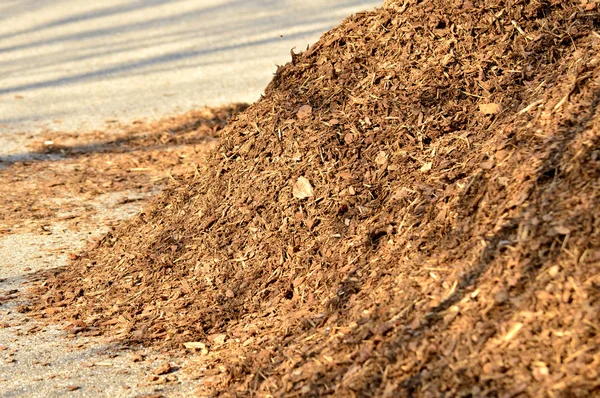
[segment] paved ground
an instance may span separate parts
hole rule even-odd
[[[257,99],[275,71],[275,65],[290,61],[290,48],[304,49],[324,32],[353,12],[379,5],[380,1],[366,0],[201,0],[105,0],[100,2],[75,0],[3,0],[0,4],[0,131],[35,131],[41,127],[69,130],[100,127],[108,120],[128,121],[142,117],[158,118],[168,114],[184,112],[202,105],[218,105],[231,102],[252,102]]]
[[[105,0],[101,2],[86,2],[79,0],[2,0],[0,4],[0,173],[11,173],[11,162],[28,155],[25,145],[41,131],[85,131],[102,127],[111,121],[128,122],[142,118],[155,119],[207,105],[254,101],[259,97],[277,67],[290,59],[289,48],[302,49],[351,13],[379,5],[380,1],[360,0],[299,1],[289,0]],[[139,210],[139,203],[116,208],[110,204],[120,198],[116,197],[83,205],[106,206],[103,216],[75,232],[57,222],[42,234],[16,234],[0,237],[0,397],[100,396],[123,397],[157,394],[168,396],[189,396],[198,382],[185,375],[185,360],[173,363],[182,369],[171,376],[154,377],[153,370],[167,360],[158,353],[139,347],[142,358],[107,341],[71,337],[60,327],[40,331],[35,322],[15,310],[27,275],[67,264],[67,253],[79,250],[91,236],[101,236],[107,222],[129,217]],[[37,156],[37,161],[61,161],[57,159]],[[2,300],[15,296],[17,300]]]

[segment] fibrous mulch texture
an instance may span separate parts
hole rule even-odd
[[[530,1],[392,0],[380,9],[352,16],[278,71],[262,99],[235,118],[223,132],[220,145],[201,172],[163,194],[137,218],[113,231],[68,269],[35,290],[43,297],[36,310],[59,305],[61,319],[78,321],[119,338],[179,348],[198,349],[200,394],[303,396],[334,394],[338,396],[588,396],[600,393],[600,113],[599,15],[596,3],[564,0]]]

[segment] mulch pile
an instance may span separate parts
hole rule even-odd
[[[316,44],[279,69],[263,98],[233,119],[223,131],[220,144],[199,174],[166,191],[135,219],[114,230],[70,267],[34,289],[41,299],[32,310],[41,316],[51,307],[53,316],[118,338],[171,348],[173,355],[197,354],[200,394],[303,396],[334,394],[338,396],[588,396],[600,393],[600,174],[600,44],[598,7],[592,1],[542,0],[410,0],[390,1],[378,10],[357,14],[326,34]]]

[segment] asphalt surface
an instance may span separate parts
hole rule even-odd
[[[258,99],[278,66],[290,61],[290,48],[304,49],[326,31],[354,12],[379,6],[381,1],[357,0],[127,0],[82,1],[78,0],[5,0],[0,3],[0,133],[21,132],[34,133],[42,129],[73,130],[101,128],[108,120],[128,122],[141,118],[154,119],[206,105],[217,105],[234,102],[252,102]]]

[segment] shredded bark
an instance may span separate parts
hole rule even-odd
[[[199,172],[163,193],[141,215],[115,229],[69,267],[33,290],[39,296],[33,312],[48,318],[45,308],[61,307],[49,320],[80,320],[89,328],[128,341],[164,346],[174,355],[198,355],[201,395],[248,396],[588,396],[600,393],[600,194],[600,96],[599,15],[595,2],[561,0],[527,1],[514,0],[388,1],[382,8],[352,16],[278,71],[262,99],[234,118],[222,132],[220,144]]]

